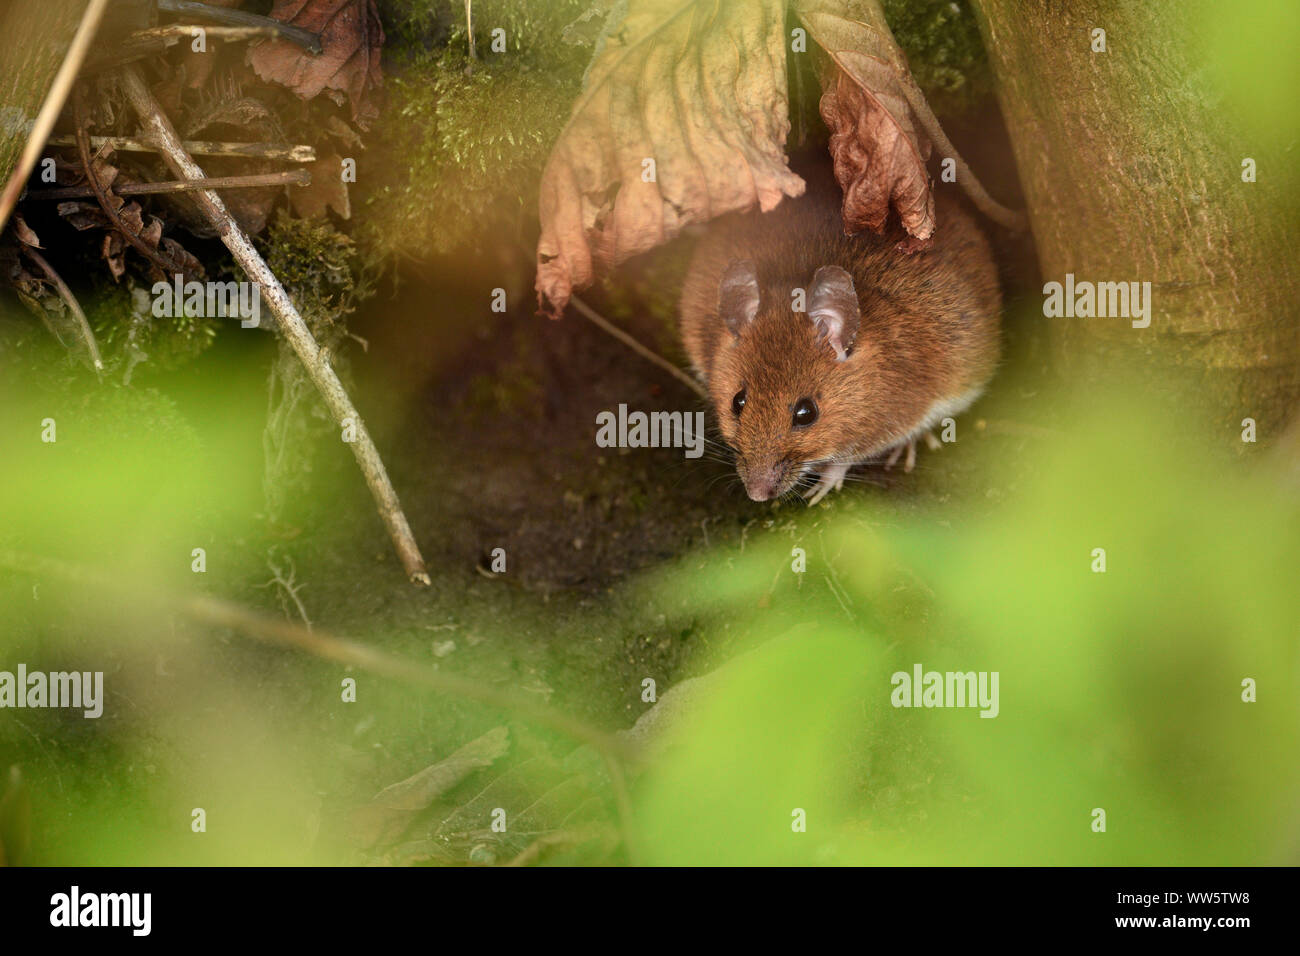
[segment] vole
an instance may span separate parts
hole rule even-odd
[[[1001,298],[990,248],[970,215],[954,200],[937,199],[934,241],[924,252],[903,252],[900,234],[843,234],[837,187],[811,186],[807,194],[766,214],[756,212],[719,219],[698,243],[679,302],[683,346],[708,393],[725,441],[736,451],[736,469],[752,501],[775,499],[819,475],[808,504],[839,488],[851,466],[887,454],[891,467],[906,449],[906,471],[915,463],[915,441],[923,436],[936,445],[929,428],[969,408],[991,378],[998,360]]]

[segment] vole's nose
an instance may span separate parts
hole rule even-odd
[[[751,468],[746,476],[745,485],[748,497],[755,502],[767,501],[775,497],[783,479],[785,469],[783,465],[778,463],[758,468]]]

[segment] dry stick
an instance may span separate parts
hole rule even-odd
[[[127,39],[164,39],[173,43],[196,36],[197,31],[201,31],[209,38],[232,42],[262,38],[276,38],[283,35],[283,28],[264,26],[205,26],[181,24],[168,24],[137,31],[131,34]]]
[[[234,629],[258,640],[278,646],[289,646],[325,659],[517,713],[593,747],[605,760],[630,856],[636,849],[630,801],[620,762],[627,756],[628,746],[615,737],[541,703],[401,659],[368,646],[316,630],[310,631],[290,621],[273,619],[219,599],[205,596],[175,597],[125,580],[113,579],[86,568],[35,555],[0,549],[0,566],[19,573],[53,575],[81,585],[95,587],[118,596],[130,594],[136,606],[153,602],[204,624]]]
[[[473,30],[472,0],[465,0],[466,21],[468,41],[468,51],[470,63],[470,68],[472,71],[472,64],[476,59],[475,40]]]
[[[337,423],[345,429],[350,421],[355,429],[355,438],[350,444],[408,577],[414,583],[428,586],[431,582],[407,520],[379,454],[362,419],[328,361],[328,353],[321,349],[284,289],[240,226],[235,222],[216,193],[206,189],[194,193],[196,201],[248,277],[257,283],[277,318],[281,334],[290,343],[327,404]],[[151,137],[161,147],[163,158],[179,178],[203,179],[203,171],[185,151],[177,134],[152,95],[136,67],[122,68],[122,89]]]
[[[570,301],[584,317],[649,361],[667,371],[685,384],[701,397],[707,399],[709,394],[696,380],[672,363],[663,358],[614,325],[592,309],[579,296],[573,295]]]
[[[124,197],[146,195],[168,194],[206,189],[224,189],[249,188],[288,185],[311,185],[310,171],[299,169],[280,172],[242,176],[214,177],[201,181],[183,180],[133,184],[113,185],[112,190],[115,194]],[[95,197],[94,189],[88,187],[68,187],[28,191],[22,201],[63,200]]]
[[[306,145],[281,145],[277,144],[187,140],[180,144],[189,155],[230,156],[307,163],[317,161],[314,147]],[[157,143],[145,138],[116,136],[91,136],[90,143],[97,150],[106,146],[119,151],[142,152],[162,152],[162,147]],[[76,146],[75,137],[70,135],[57,135],[47,138],[50,146]]]
[[[70,290],[52,266],[32,247],[23,244],[22,250],[44,273],[73,314],[94,367],[97,373],[103,370],[103,364],[96,340],[84,313]]]
[[[18,163],[0,195],[0,228],[7,222],[26,182],[42,152],[46,141],[73,85],[109,0],[90,0],[60,68],[42,105]]]
[[[1012,231],[1023,232],[1028,228],[1028,219],[1024,213],[1004,207],[989,195],[944,132],[923,94],[910,75],[901,75],[901,86],[909,105],[917,116],[926,133],[944,155],[953,159],[957,172],[958,181],[977,208],[995,222]]]
[[[321,35],[306,29],[283,23],[272,18],[226,7],[185,0],[157,0],[158,9],[164,12],[196,17],[224,24],[246,26],[265,27],[275,30],[280,38],[294,43],[315,54],[322,53]]]
[[[126,239],[128,243],[153,264],[164,274],[185,272],[184,267],[149,244],[123,221],[118,211],[119,205],[114,205],[110,200],[107,188],[100,181],[94,166],[88,134],[88,121],[85,103],[85,85],[78,87],[73,95],[75,135],[83,173],[98,203],[114,228]]]

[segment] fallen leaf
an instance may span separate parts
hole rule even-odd
[[[831,132],[830,147],[836,178],[844,192],[843,213],[844,231],[850,235],[866,229],[882,233],[892,208],[911,238],[908,248],[918,249],[932,236],[935,226],[934,199],[926,163],[932,146],[917,123],[904,91],[906,85],[914,84],[903,53],[894,40],[877,0],[799,0],[795,10],[815,41],[827,52],[833,64],[831,75],[824,78],[820,112]]]
[[[110,225],[107,217],[97,203],[92,202],[74,201],[62,201],[57,204],[56,212],[78,231],[83,231],[94,228],[106,228]]]
[[[203,278],[205,271],[200,261],[186,250],[180,243],[173,239],[165,237],[159,242],[159,247],[167,258],[172,262],[180,266],[182,273],[187,277]],[[164,278],[170,279],[171,275]]]
[[[557,318],[575,289],[591,283],[595,268],[608,268],[676,236],[685,225],[756,206],[768,212],[785,197],[802,195],[805,183],[787,167],[784,148],[789,129],[785,64],[785,6],[782,0],[752,0],[746,3],[684,2],[680,0],[629,0],[623,20],[607,25],[581,95],[548,160],[540,185],[541,230],[536,287],[542,309]]]
[[[12,220],[14,231],[19,241],[26,245],[36,248],[42,248],[39,238],[36,234],[25,222],[21,214],[15,213]]]
[[[322,53],[314,55],[287,40],[277,39],[257,44],[248,51],[248,62],[262,79],[286,86],[302,99],[310,99],[327,90],[336,102],[350,101],[353,118],[364,131],[378,114],[378,107],[372,96],[373,90],[382,85],[381,52],[384,41],[384,34],[374,0],[276,0],[269,15],[276,20],[321,34]]]
[[[115,282],[125,273],[125,242],[120,233],[113,231],[105,233],[101,247],[101,256],[105,261]]]
[[[182,247],[179,242],[163,236],[163,223],[157,217],[150,215],[146,224],[144,212],[136,201],[125,202],[122,197],[109,193],[109,200],[125,225],[140,237],[149,247],[160,251],[168,261],[179,266],[184,275],[193,278],[202,278],[205,272],[199,260]],[[100,251],[115,281],[124,274],[127,244],[97,202],[84,201],[64,201],[57,204],[57,213],[78,231],[105,229],[107,234],[101,244]],[[150,276],[155,279],[164,278],[170,280],[171,275],[163,275],[155,264],[150,262]]]
[[[416,813],[425,809],[439,796],[458,784],[474,770],[489,766],[505,753],[508,747],[508,730],[499,726],[462,747],[446,758],[381,791],[367,804],[354,810],[351,816],[352,839],[359,847],[366,848],[395,842],[411,823]]]
[[[306,218],[325,214],[327,206],[344,219],[350,218],[350,209],[348,189],[342,177],[342,158],[336,154],[330,154],[308,165],[311,177],[310,183],[303,186],[290,186],[288,192],[291,206],[298,216]]]

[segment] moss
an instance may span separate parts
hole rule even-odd
[[[964,0],[883,0],[882,7],[891,30],[907,57],[914,77],[937,113],[959,112],[977,105],[992,89],[991,76],[975,17],[969,3]]]
[[[346,332],[345,318],[375,290],[377,268],[349,237],[336,230],[327,218],[296,219],[282,209],[269,227],[266,238],[261,244],[269,267],[285,287],[318,342],[325,347],[335,345]]]
[[[112,373],[120,371],[127,381],[136,365],[147,362],[153,370],[171,370],[186,364],[207,349],[215,338],[220,319],[180,314],[169,317],[153,316],[151,305],[152,300],[148,287],[136,285],[133,289],[104,282],[94,295],[85,297],[84,305],[107,369]]]
[[[586,10],[585,0],[560,0],[541,4],[524,0],[497,0],[473,3],[477,59],[470,61],[463,4],[425,0],[393,11],[388,113],[371,148],[383,155],[378,181],[366,199],[369,216],[381,225],[375,237],[398,253],[407,242],[437,254],[481,249],[505,236],[518,236],[535,215],[537,184],[548,153],[581,86],[582,72],[590,58],[590,46],[565,40],[565,28]],[[493,52],[491,33],[504,29],[504,52]]]

